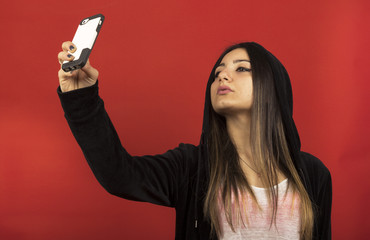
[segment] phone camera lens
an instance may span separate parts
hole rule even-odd
[[[81,22],[81,26],[82,25],[86,24],[89,20],[90,19],[85,19]]]

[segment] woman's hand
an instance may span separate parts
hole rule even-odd
[[[59,80],[60,86],[62,92],[66,92],[82,88],[91,86],[95,84],[98,78],[99,72],[89,64],[89,59],[82,69],[78,69],[70,72],[66,72],[61,68],[58,73]],[[75,58],[70,54],[76,51],[76,47],[71,41],[67,41],[62,44],[62,50],[58,55],[58,59],[61,66],[64,61],[71,61]]]

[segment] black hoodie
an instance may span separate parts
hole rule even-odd
[[[73,134],[81,148],[87,161],[98,181],[109,193],[129,200],[149,202],[155,204],[176,208],[176,239],[210,239],[210,225],[203,213],[203,206],[209,178],[208,157],[205,140],[208,132],[208,113],[210,105],[209,90],[212,81],[211,77],[207,85],[202,134],[200,144],[196,146],[189,144],[180,144],[177,148],[170,150],[163,154],[151,156],[132,156],[124,149],[104,107],[103,101],[98,94],[98,82],[93,86],[64,93],[58,88],[58,94],[68,123]],[[273,71],[274,81],[278,83],[277,96],[281,105],[283,119],[289,146],[295,165],[315,208],[314,214],[315,218],[313,235],[315,239],[331,239],[331,214],[332,192],[331,176],[329,171],[319,159],[308,153],[300,151],[301,146],[299,136],[292,117],[293,104],[290,80],[284,68],[272,54],[268,54],[268,60]]]

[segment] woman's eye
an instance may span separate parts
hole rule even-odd
[[[215,73],[215,77],[216,79],[219,75],[220,71],[219,71]]]
[[[241,72],[249,72],[252,70],[250,68],[240,67],[238,67],[236,71]]]

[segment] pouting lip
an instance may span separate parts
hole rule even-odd
[[[219,86],[217,90],[217,92],[224,91],[224,90],[228,90],[232,91],[233,90],[229,87],[225,85],[221,86]]]

